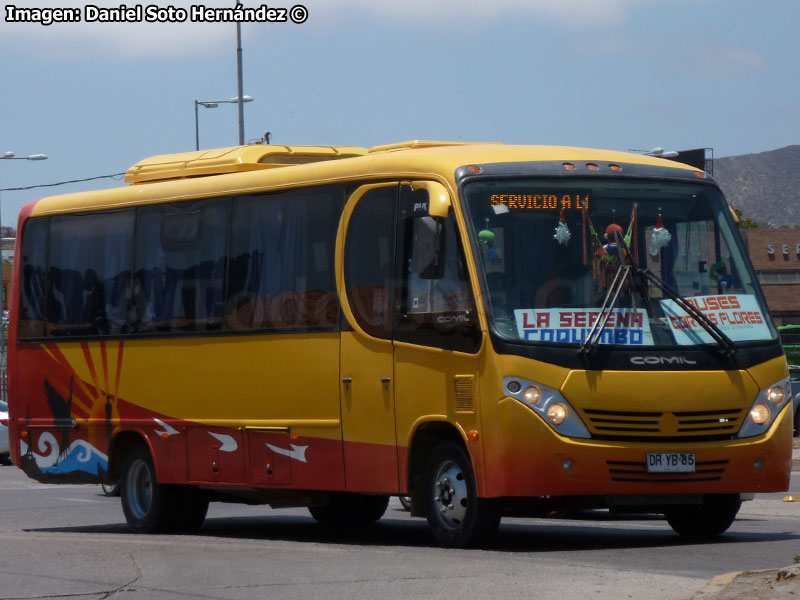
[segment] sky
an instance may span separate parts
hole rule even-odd
[[[287,9],[286,22],[242,23],[244,93],[255,99],[245,107],[245,141],[256,141],[269,131],[275,144],[371,146],[420,139],[562,145],[628,150],[712,148],[716,157],[755,153],[800,143],[800,0],[402,0],[302,0],[307,19],[294,24],[287,15],[303,15],[293,2],[278,0],[268,7]],[[237,97],[235,22],[146,22],[147,15],[194,4],[178,0],[142,3],[142,20],[124,23],[86,22],[87,7],[120,8],[121,2],[22,0],[4,5],[0,20],[0,155],[11,150],[19,157],[44,153],[48,161],[0,160],[0,190],[122,173],[145,157],[195,149],[195,102]],[[238,113],[236,104],[221,104],[216,109],[198,108],[200,149],[238,145]],[[15,226],[21,206],[43,196],[124,185],[120,177],[0,194],[2,224]],[[10,22],[9,5],[20,9],[75,8],[82,21],[45,24]],[[231,8],[235,3],[206,0],[202,8]],[[261,7],[255,0],[243,0],[244,7]]]

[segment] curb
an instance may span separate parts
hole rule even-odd
[[[693,596],[692,600],[700,600],[708,598],[712,598],[717,595],[723,590],[737,577],[746,571],[738,571],[718,575],[713,578],[700,590]]]

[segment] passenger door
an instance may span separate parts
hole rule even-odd
[[[341,273],[337,273],[344,319],[341,335],[340,371],[341,379],[341,407],[346,486],[349,491],[395,493],[399,491],[395,423],[392,323],[395,291],[394,287],[396,220],[398,189],[397,182],[362,186],[351,195],[345,207],[339,234],[337,265],[341,265]]]

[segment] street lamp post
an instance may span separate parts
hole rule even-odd
[[[6,322],[0,323],[0,368],[5,376],[6,366],[6,345],[5,332]],[[44,154],[32,154],[25,157],[16,157],[14,152],[9,151],[0,156],[0,160],[29,160],[33,161],[46,160],[48,157]],[[0,309],[5,310],[5,281],[3,279],[0,287]],[[2,269],[2,235],[0,231],[0,269]],[[4,384],[2,390],[2,399],[6,400],[7,390]],[[2,222],[1,212],[0,214],[0,227]],[[8,379],[3,377],[4,383]],[[0,201],[0,209],[2,205]]]
[[[199,126],[198,107],[202,106],[206,108],[217,108],[221,104],[226,103],[237,104],[241,107],[243,103],[254,101],[252,97],[248,95],[241,95],[239,96],[225,100],[216,100],[208,101],[194,100],[196,150],[199,150]],[[240,129],[240,145],[244,144],[241,131]],[[241,103],[238,99],[241,98]]]

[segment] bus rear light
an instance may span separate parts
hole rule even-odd
[[[752,408],[750,412],[750,416],[754,422],[758,425],[762,425],[768,422],[771,416],[771,412],[767,404],[763,403],[759,403]]]

